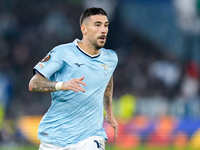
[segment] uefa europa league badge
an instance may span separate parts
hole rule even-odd
[[[101,64],[104,68],[104,72],[107,76],[108,72],[108,69],[106,69],[110,66],[108,65]]]

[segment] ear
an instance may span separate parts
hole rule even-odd
[[[81,31],[83,35],[87,35],[87,30],[86,25],[82,24],[84,25],[81,25]]]

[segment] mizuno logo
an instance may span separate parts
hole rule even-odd
[[[79,67],[82,65],[83,65],[85,64],[73,63]]]

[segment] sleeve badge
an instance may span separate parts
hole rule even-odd
[[[45,62],[49,60],[51,56],[50,54],[46,55],[41,61],[41,62]]]

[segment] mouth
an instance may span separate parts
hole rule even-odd
[[[106,36],[104,34],[102,37],[101,35],[98,39],[103,42],[106,40]]]

